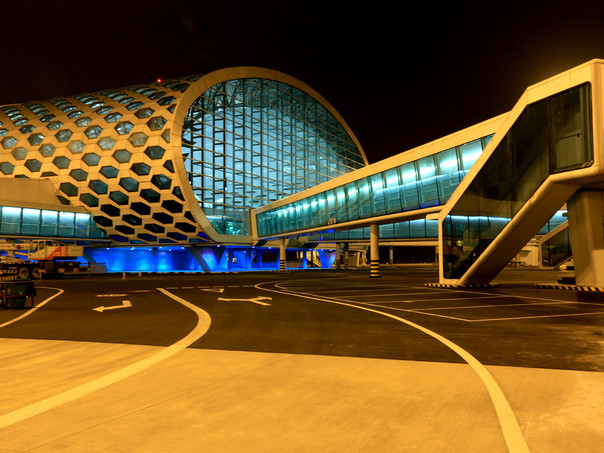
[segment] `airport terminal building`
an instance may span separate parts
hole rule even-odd
[[[604,267],[604,235],[601,191],[604,183],[602,136],[602,80],[604,61],[594,60],[528,88],[510,112],[369,166],[362,147],[340,114],[321,95],[299,80],[275,71],[251,67],[230,68],[204,75],[48,100],[0,107],[0,237],[8,240],[47,237],[79,241],[87,246],[87,260],[105,264],[110,271],[197,271],[285,268],[287,250],[297,250],[301,266],[307,267],[311,249],[322,267],[329,267],[356,242],[370,244],[372,274],[378,266],[378,244],[390,241],[438,245],[441,283],[457,284],[489,282],[529,241],[562,231],[572,246],[578,283],[604,286],[604,278],[596,269]]]

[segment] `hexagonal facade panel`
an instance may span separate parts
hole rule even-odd
[[[219,242],[250,243],[250,210],[354,170],[366,164],[363,152],[347,126],[339,122],[337,112],[305,84],[278,72],[256,68],[237,68],[145,85],[138,85],[19,105],[0,106],[0,177],[49,178],[55,186],[57,195],[65,202],[86,209],[101,229],[118,244],[141,244]]]

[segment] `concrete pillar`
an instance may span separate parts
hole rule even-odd
[[[371,224],[370,227],[370,278],[380,278],[379,265],[379,225],[375,224]]]
[[[285,241],[286,241],[285,237],[281,237],[280,239],[279,260],[279,270],[281,271],[285,271],[286,267],[286,254]]]
[[[344,246],[344,252],[343,267],[344,269],[348,269],[349,265],[349,245],[347,242]]]
[[[338,271],[341,267],[341,243],[336,243],[336,252],[335,250],[336,256],[335,266]]]
[[[580,286],[604,286],[604,192],[592,191],[582,191],[577,193],[567,202],[571,245],[573,256],[576,284]]]
[[[308,267],[308,262],[307,251],[303,251],[302,254],[302,267],[303,269],[307,269]]]
[[[388,262],[389,266],[393,266],[394,262],[394,248],[395,247],[391,246],[389,248],[389,258]]]
[[[261,251],[257,251],[256,258],[256,265],[257,269],[262,269],[263,265],[262,264],[262,253]]]

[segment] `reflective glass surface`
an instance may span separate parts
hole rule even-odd
[[[460,278],[505,227],[550,174],[588,166],[593,163],[593,153],[591,127],[591,90],[589,84],[585,84],[530,105],[525,109],[465,191],[443,223],[444,274],[446,278]]]
[[[349,183],[302,200],[260,213],[256,217],[258,232],[260,237],[318,227],[360,219],[441,205],[447,201],[467,171],[480,155],[493,135],[425,157]]]
[[[307,94],[287,84],[270,80],[249,78],[223,82],[207,90],[191,105],[184,124],[182,137],[184,162],[193,191],[209,220],[219,233],[235,235],[250,235],[250,209],[256,208],[362,167],[365,163],[361,153],[340,123],[317,101]],[[348,191],[337,195],[341,197],[356,197],[356,192]]]
[[[98,239],[105,238],[105,234],[97,227],[91,215],[86,213],[77,213],[14,207],[6,206],[0,206],[0,234],[5,235],[28,236],[56,237],[75,238],[91,238]]]

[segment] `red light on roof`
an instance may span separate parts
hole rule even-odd
[[[156,81],[157,83],[161,83],[162,81],[162,79],[161,78],[157,78]]]

